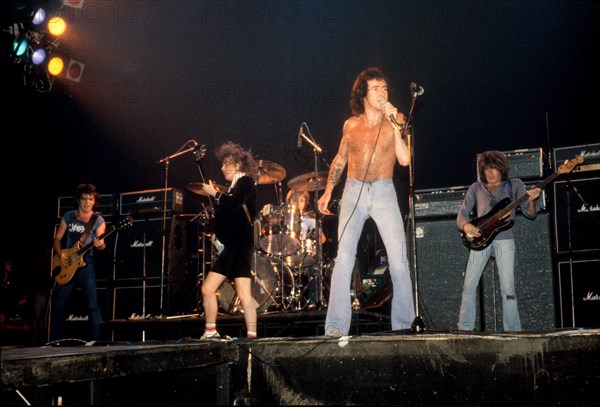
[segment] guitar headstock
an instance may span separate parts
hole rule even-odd
[[[582,156],[579,156],[575,157],[565,161],[557,170],[558,173],[562,174],[569,173],[578,165],[582,164],[584,161],[584,157]]]
[[[131,216],[127,216],[119,221],[115,226],[115,229],[119,229],[128,228],[133,226],[133,219]]]
[[[207,149],[205,145],[197,145],[197,147],[195,148],[193,153],[196,161],[203,159],[205,157]]]

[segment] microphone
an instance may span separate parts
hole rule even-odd
[[[396,117],[392,114],[391,113],[388,117],[390,121],[393,125],[398,131],[402,131],[403,129],[403,125],[397,122]],[[386,103],[388,103],[389,102],[385,99],[381,101],[382,108]]]
[[[304,133],[303,132],[303,124],[304,124],[303,122],[300,126],[300,128],[298,134],[297,144],[297,148],[299,151],[302,147],[302,141]]]
[[[419,87],[416,83],[412,82],[410,85],[411,90],[412,92],[415,96],[419,96],[423,94],[424,92],[424,88],[420,86]]]

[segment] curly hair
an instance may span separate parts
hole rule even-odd
[[[487,183],[488,182],[485,175],[485,170],[490,168],[492,169],[496,169],[500,172],[502,181],[507,181],[509,174],[509,163],[507,157],[502,153],[498,151],[493,150],[481,153],[477,155],[477,166],[480,179],[482,182]]]
[[[367,96],[368,90],[368,81],[373,79],[384,80],[387,84],[387,79],[378,67],[369,67],[360,73],[355,80],[352,90],[350,100],[350,105],[353,115],[357,116],[364,113],[364,108],[363,99]]]
[[[233,159],[237,163],[243,164],[241,170],[247,175],[256,180],[258,179],[258,165],[253,156],[251,150],[245,150],[238,144],[231,141],[227,141],[217,148],[215,153],[217,158],[222,161],[229,157]]]
[[[82,195],[87,194],[94,196],[95,201],[93,208],[94,211],[96,209],[100,199],[100,195],[95,185],[90,183],[86,183],[84,184],[79,184],[76,189],[75,193],[73,197],[75,201],[75,208],[77,208]]]

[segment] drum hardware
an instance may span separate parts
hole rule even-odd
[[[279,164],[273,162],[262,160],[258,160],[258,184],[273,184],[281,182],[286,176],[286,171],[284,167]]]
[[[318,176],[315,178],[315,172],[310,172],[295,177],[289,180],[287,184],[290,189],[301,192],[310,191],[320,190],[324,190],[327,182],[328,174],[327,172],[318,172]]]
[[[258,313],[266,312],[273,309],[281,309],[285,310],[289,308],[291,302],[296,294],[295,282],[292,272],[289,267],[285,266],[281,269],[278,268],[278,262],[267,255],[256,250],[253,254],[252,287],[252,296],[254,299]],[[228,279],[224,281],[218,291],[218,299],[219,305],[226,313],[235,314],[242,311],[234,287],[234,282]],[[284,287],[283,291],[280,287]]]

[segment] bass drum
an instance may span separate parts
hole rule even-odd
[[[280,265],[264,254],[260,253],[253,253],[253,264],[252,293],[256,308],[258,313],[266,312],[274,303],[281,304],[282,299],[286,300],[295,296],[295,283],[293,274],[289,267],[284,264],[283,272],[280,272]],[[235,293],[234,282],[228,279],[221,286],[217,293],[219,305],[224,312],[231,314],[235,314],[242,313],[242,307],[240,301]],[[283,282],[284,296],[281,295],[281,279],[283,275]]]

